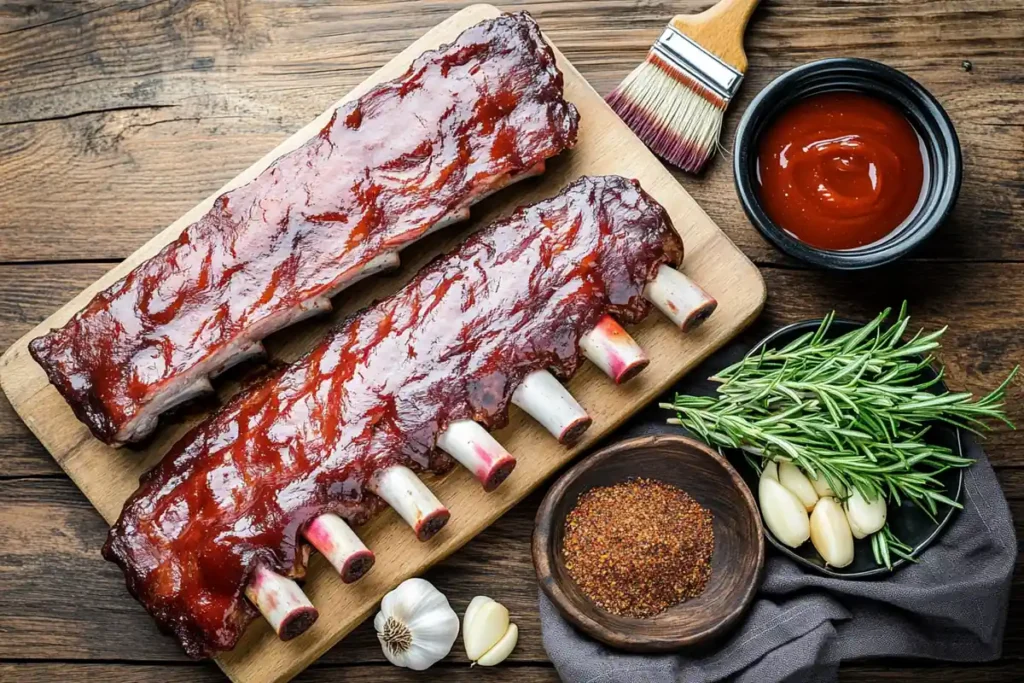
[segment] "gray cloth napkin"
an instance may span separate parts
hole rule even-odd
[[[711,652],[646,655],[618,651],[589,638],[565,621],[542,592],[539,599],[544,646],[563,681],[570,683],[699,683],[728,680],[749,683],[836,681],[841,661],[877,657],[916,657],[952,661],[986,661],[1000,657],[1011,581],[1017,550],[1009,509],[993,470],[982,449],[968,438],[964,450],[978,462],[965,472],[964,510],[956,516],[945,533],[924,553],[919,563],[905,566],[884,580],[841,580],[809,573],[768,546],[763,585],[743,623]],[[715,355],[670,392],[664,400],[670,400],[674,393],[712,393],[712,385],[704,379],[741,357],[747,348],[737,344]],[[652,404],[615,435],[612,440],[679,429],[664,424],[669,415]]]

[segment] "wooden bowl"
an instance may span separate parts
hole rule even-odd
[[[569,621],[592,637],[611,646],[631,651],[650,652],[672,650],[711,641],[731,628],[750,606],[760,582],[764,558],[763,529],[755,501],[739,474],[719,453],[692,439],[674,435],[657,435],[630,439],[608,447],[582,460],[552,486],[538,511],[532,545],[533,560],[541,588]],[[565,519],[583,493],[596,486],[607,486],[637,477],[656,479],[684,490],[712,513],[715,539],[710,582],[702,595],[674,606],[659,615],[645,619],[618,616],[601,609],[584,596],[566,570],[562,553]]]

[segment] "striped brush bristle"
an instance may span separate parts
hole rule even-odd
[[[618,115],[655,154],[685,171],[694,173],[700,170],[715,151],[720,134],[727,102],[709,89],[668,63],[652,50],[647,57],[607,98],[608,103]]]
[[[742,73],[724,62],[670,26],[649,51],[646,60],[630,73],[606,99],[613,109],[656,155],[687,172],[698,172],[716,150],[726,109],[742,78]]]

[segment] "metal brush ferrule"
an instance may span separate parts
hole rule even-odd
[[[742,81],[744,75],[671,26],[668,26],[652,48],[657,54],[689,75],[728,102],[733,98]]]

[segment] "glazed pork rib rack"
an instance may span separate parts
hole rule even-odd
[[[278,329],[331,308],[330,298],[359,279],[398,265],[398,251],[426,234],[468,217],[468,206],[508,184],[544,171],[545,160],[576,144],[578,112],[563,99],[563,78],[534,21],[524,13],[487,20],[465,31],[451,45],[419,56],[404,75],[339,108],[321,132],[294,151],[282,156],[253,181],[218,197],[210,211],[157,254],[100,294],[64,326],[32,341],[29,351],[76,413],[98,439],[115,446],[145,438],[156,426],[159,413],[212,389],[209,379],[234,364],[263,353],[261,340]]]
[[[189,654],[198,657],[233,647],[249,621],[261,612],[282,638],[294,637],[310,626],[318,613],[293,579],[304,576],[311,545],[324,554],[347,583],[361,576],[373,563],[373,555],[350,529],[389,504],[424,541],[448,520],[448,511],[413,471],[445,472],[457,460],[489,489],[503,482],[516,462],[487,431],[507,423],[509,402],[521,407],[563,442],[579,437],[591,419],[555,377],[569,378],[587,357],[619,382],[646,366],[644,352],[619,324],[641,321],[654,304],[685,330],[701,322],[715,308],[715,301],[673,267],[682,260],[683,246],[665,211],[633,181],[613,176],[582,178],[555,197],[525,208],[471,237],[455,251],[432,261],[396,294],[349,317],[303,358],[250,386],[182,438],[143,479],[108,536],[103,555],[121,566],[130,591],[166,630],[173,631]]]

